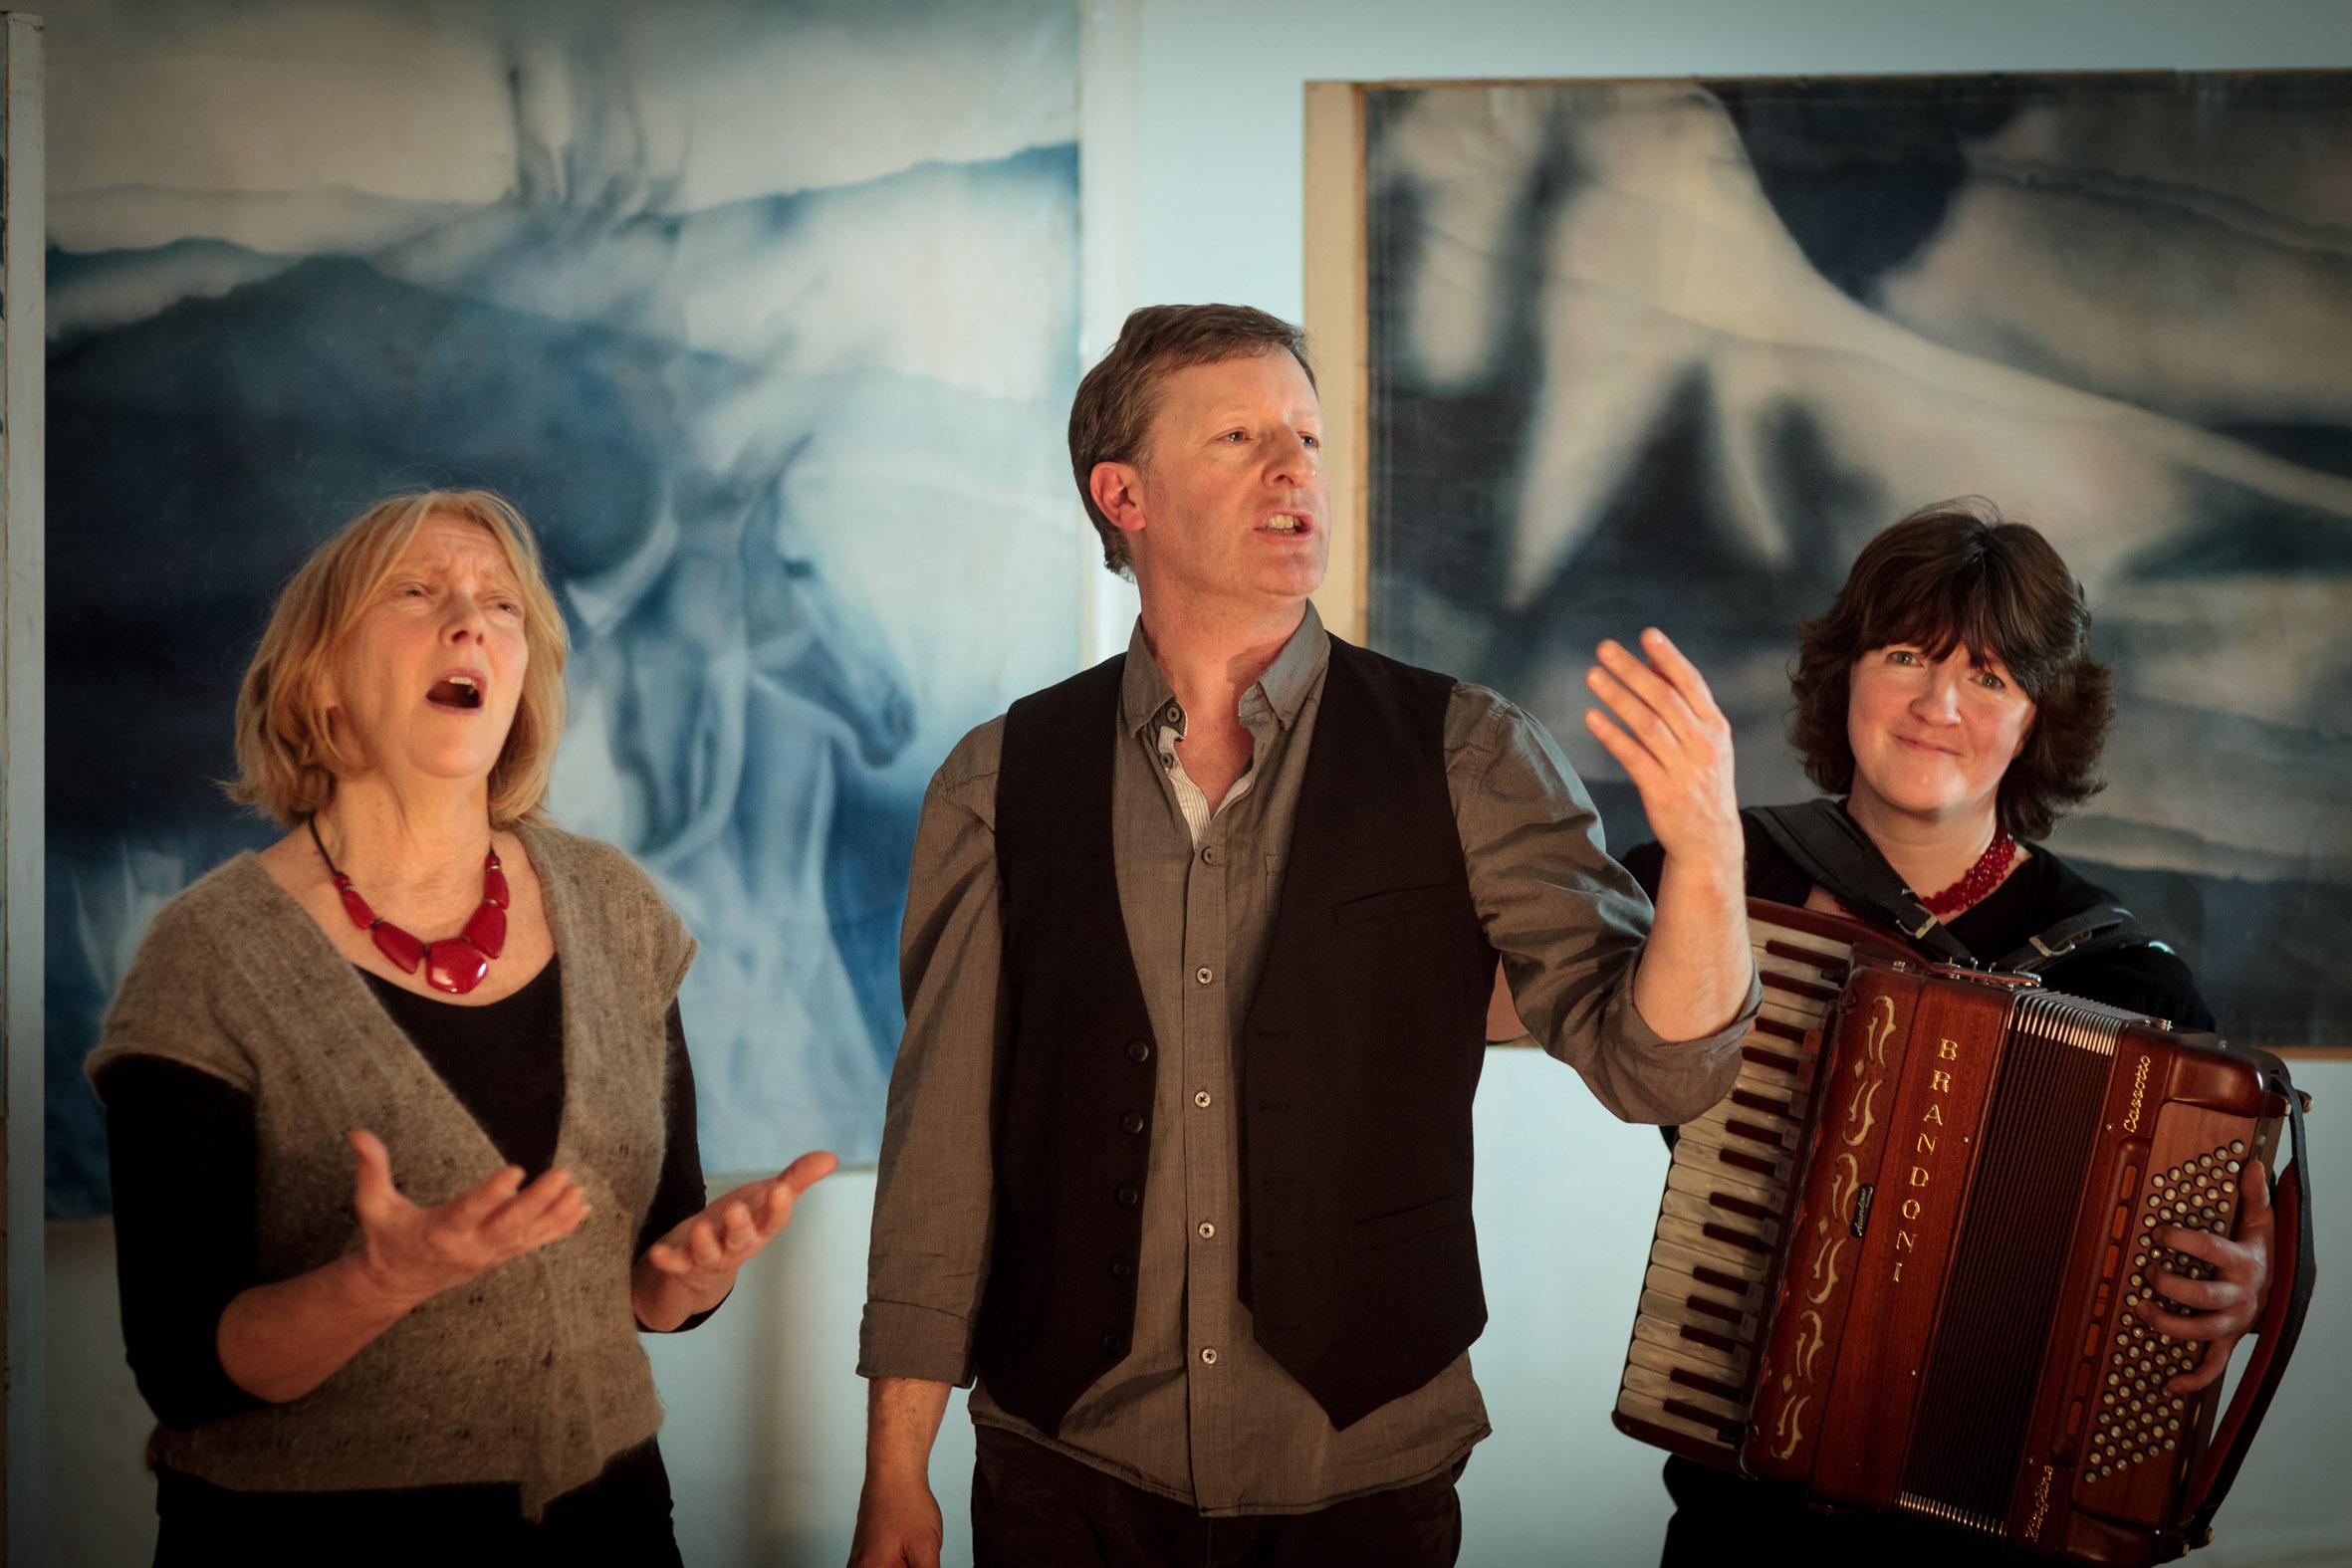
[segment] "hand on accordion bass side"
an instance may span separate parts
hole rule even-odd
[[[2159,1296],[2194,1312],[2194,1316],[2148,1307],[2142,1313],[2149,1325],[2177,1339],[2208,1343],[2208,1348],[2196,1369],[2168,1380],[2167,1391],[2177,1395],[2201,1391],[2221,1378],[2239,1339],[2258,1320],[2266,1302],[2273,1246],[2273,1222],[2267,1173],[2260,1161],[2247,1164],[2238,1184],[2242,1204],[2236,1240],[2197,1229],[2173,1228],[2161,1233],[2161,1245],[2206,1263],[2214,1270],[2212,1279],[2200,1279],[2166,1270],[2158,1287]]]

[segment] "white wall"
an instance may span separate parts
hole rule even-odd
[[[1637,5],[1367,0],[1102,0],[1090,6],[1088,129],[1087,234],[1089,341],[1100,344],[1124,308],[1154,300],[1242,300],[1295,319],[1302,311],[1300,90],[1306,80],[2352,65],[2352,9],[2342,1],[1994,0],[1932,6],[1851,0],[1805,6],[1737,0],[1654,0]],[[1652,1454],[1616,1437],[1606,1423],[1664,1159],[1654,1134],[1609,1122],[1566,1070],[1529,1052],[1494,1052],[1479,1109],[1480,1219],[1494,1320],[1475,1355],[1498,1435],[1478,1452],[1465,1480],[1467,1565],[1653,1562],[1665,1509]],[[872,1177],[848,1172],[827,1181],[711,1325],[653,1348],[670,1420],[665,1437],[689,1563],[838,1564],[844,1557],[861,1461],[862,1390],[851,1369]],[[49,1244],[51,1562],[75,1567],[141,1561],[152,1518],[136,1458],[144,1418],[121,1364],[108,1228],[53,1227]],[[2342,1411],[2352,1407],[2352,1292],[2322,1293],[2291,1387],[2280,1398],[2206,1564],[2352,1562],[2352,1510],[2338,1476]],[[2352,1257],[2346,1163],[2328,1114],[2317,1119],[2322,1257]],[[933,1468],[950,1523],[950,1562],[969,1560],[963,1519],[972,1444],[959,1408],[952,1411]],[[2301,1075],[2326,1108],[2352,1105],[2352,1063],[2321,1063]],[[1126,598],[1104,597],[1106,640],[1123,641]]]
[[[2034,70],[2318,68],[2352,66],[2352,9],[2339,0],[1978,0],[1965,4],[1911,0],[1141,0],[1136,40],[1136,302],[1240,300],[1296,320],[1301,310],[1301,87],[1306,81],[1906,73]]]

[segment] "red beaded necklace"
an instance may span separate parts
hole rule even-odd
[[[1993,839],[1981,856],[1963,877],[1938,893],[1926,896],[1922,901],[1927,909],[1939,918],[1949,918],[1978,903],[1998,886],[2005,875],[2014,857],[2016,844],[2006,829],[1998,826]]]
[[[374,913],[328,854],[312,816],[306,823],[353,924],[368,933],[383,956],[404,973],[414,974],[422,961],[429,987],[455,996],[469,993],[485,979],[489,962],[499,957],[503,948],[509,890],[494,846],[484,856],[484,897],[459,936],[428,943]]]

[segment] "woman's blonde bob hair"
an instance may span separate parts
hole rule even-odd
[[[340,781],[364,775],[369,765],[328,703],[332,672],[349,636],[427,518],[444,517],[480,526],[502,550],[522,597],[527,669],[512,727],[488,781],[490,822],[498,829],[540,819],[566,712],[564,674],[569,638],[530,528],[513,506],[488,490],[432,490],[391,497],[373,504],[315,552],[282,590],[240,688],[235,720],[236,779],[227,786],[230,796],[291,827],[331,803]]]

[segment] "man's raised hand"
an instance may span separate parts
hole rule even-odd
[[[1731,729],[1700,673],[1663,632],[1652,627],[1640,639],[1647,661],[1614,640],[1602,641],[1585,683],[1609,713],[1589,708],[1583,716],[1588,730],[1625,772],[1638,790],[1653,833],[1670,861],[1678,857],[1728,864],[1736,872],[1745,844],[1738,815]]]

